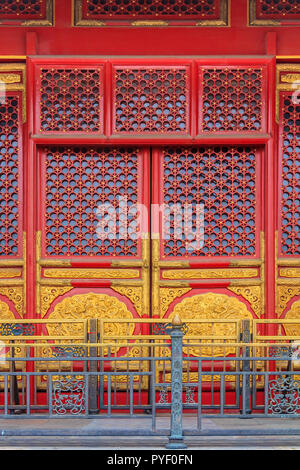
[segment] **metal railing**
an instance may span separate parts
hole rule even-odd
[[[3,322],[0,329],[3,355],[3,365],[0,369],[0,418],[70,418],[74,417],[107,418],[122,413],[134,417],[151,419],[153,433],[157,431],[157,417],[164,413],[171,413],[169,447],[184,447],[183,434],[198,434],[201,430],[201,419],[206,416],[222,417],[235,415],[244,418],[254,416],[269,418],[281,416],[300,418],[300,358],[298,345],[300,336],[288,334],[277,336],[259,328],[259,322],[246,320],[236,322],[234,338],[227,334],[218,336],[192,335],[188,334],[188,326],[175,317],[172,323],[153,321],[149,323],[157,329],[160,335],[149,335],[147,329],[143,330],[145,334],[120,338],[113,338],[98,333],[98,321],[92,320],[75,325],[76,334],[69,335],[70,322],[47,322],[38,321]],[[195,415],[196,427],[192,430],[183,430],[182,423],[183,415],[186,410]],[[300,321],[274,321],[281,329],[296,325],[295,334],[300,328]],[[30,324],[34,325],[34,335],[31,328]],[[49,327],[54,335],[49,335]]]

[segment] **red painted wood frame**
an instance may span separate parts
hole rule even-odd
[[[35,261],[36,239],[36,231],[44,228],[42,217],[40,191],[42,184],[40,175],[45,173],[40,165],[44,158],[42,149],[46,146],[97,146],[101,145],[118,146],[122,145],[137,146],[146,146],[143,155],[147,159],[149,145],[157,149],[153,155],[153,180],[158,184],[161,173],[156,163],[160,145],[194,145],[200,146],[224,145],[256,148],[258,169],[257,178],[257,192],[261,205],[257,206],[256,249],[255,258],[260,257],[259,238],[259,230],[265,230],[266,246],[274,246],[274,202],[275,192],[272,130],[274,129],[274,85],[275,63],[273,59],[267,58],[252,59],[242,58],[187,59],[183,58],[169,59],[138,59],[134,57],[122,60],[95,58],[87,60],[87,58],[37,58],[28,59],[28,86],[27,101],[29,109],[29,132],[30,136],[27,171],[26,206],[28,249],[27,247],[28,260],[27,271],[28,277],[27,298],[27,316],[35,315],[36,309],[35,297],[32,286],[36,285],[36,266]],[[138,141],[135,135],[112,136],[114,103],[113,99],[112,72],[114,68],[131,66],[140,68],[153,67],[185,67],[189,70],[188,77],[189,90],[188,99],[190,106],[188,125],[190,136],[170,137],[167,133],[161,136],[151,135],[139,136]],[[84,68],[102,67],[104,80],[103,87],[104,98],[103,105],[103,115],[104,135],[87,135],[64,132],[48,135],[37,133],[36,117],[39,112],[38,91],[40,87],[40,68]],[[261,132],[247,133],[224,133],[216,137],[216,133],[202,135],[198,133],[199,126],[198,122],[199,90],[199,72],[202,67],[209,68],[229,67],[237,68],[260,67],[264,72],[263,77],[264,127]],[[269,318],[274,317],[274,260],[273,251],[269,248],[265,263],[266,313]],[[111,267],[111,260],[107,257],[99,258],[70,259],[71,267]],[[221,267],[229,267],[228,257],[210,260],[202,258],[190,260],[190,266],[196,268],[204,268],[208,266]],[[105,289],[111,285],[110,281],[71,281],[74,288],[88,287]],[[225,289],[227,282],[194,282],[192,287]],[[144,202],[149,205],[150,189],[147,179],[151,171],[145,171],[144,190]],[[157,190],[154,189],[152,202],[160,202]],[[41,153],[36,151],[41,147]]]

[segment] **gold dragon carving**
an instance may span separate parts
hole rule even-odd
[[[249,268],[249,269],[244,268],[242,269],[216,269],[194,270],[189,269],[187,270],[167,270],[163,272],[162,277],[165,279],[203,279],[210,278],[214,279],[245,278],[252,278],[258,276],[258,270]]]
[[[93,319],[107,319],[112,320],[104,323],[104,337],[101,341],[106,341],[113,337],[118,337],[132,335],[135,328],[135,323],[119,322],[116,320],[132,320],[133,316],[125,304],[115,297],[105,294],[92,293],[80,294],[67,297],[57,304],[49,316],[49,320],[64,320],[62,319],[74,320],[74,323],[56,324],[48,324],[47,328],[50,335],[55,336],[59,334],[63,336],[78,336],[83,333],[83,325],[75,322],[76,320]],[[121,348],[117,347],[111,347],[111,354],[116,352]],[[107,353],[106,349],[103,353]]]
[[[181,317],[182,321],[187,323],[188,327],[188,332],[186,337],[199,336],[207,336],[208,340],[202,340],[202,344],[210,343],[214,336],[222,337],[226,337],[230,336],[234,338],[231,342],[235,342],[238,338],[238,324],[235,320],[249,319],[253,318],[245,304],[240,301],[235,297],[223,294],[209,293],[205,293],[185,298],[175,306],[173,311],[170,317],[170,321],[176,314]],[[184,352],[196,356],[221,356],[235,353],[235,347],[210,346],[208,347],[202,346],[192,346],[184,348]],[[189,323],[189,320],[198,320],[207,320],[207,322]],[[233,320],[232,323],[220,322],[214,322],[214,320]],[[223,340],[224,341],[225,345],[227,340]]]

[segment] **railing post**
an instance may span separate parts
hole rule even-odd
[[[89,387],[89,393],[88,391],[89,399],[89,414],[95,414],[99,413],[98,400],[98,376],[89,375],[88,379]],[[97,344],[97,319],[89,319],[89,331],[88,335],[90,344]],[[97,360],[89,359],[89,372],[97,372]],[[97,358],[97,347],[93,347],[89,346],[89,358]]]
[[[250,353],[250,348],[250,346],[243,347],[243,356],[242,371],[247,373],[243,375],[242,386],[243,407],[242,408],[241,417],[244,418],[252,414],[251,405],[251,378],[250,373],[251,369],[250,358],[251,354]],[[251,340],[251,320],[242,320],[242,335],[241,339],[242,343],[250,344]],[[254,376],[252,381],[254,384]]]
[[[169,438],[169,442],[166,447],[169,449],[184,449],[187,447],[184,442],[182,423],[183,415],[182,392],[183,392],[182,377],[183,367],[182,362],[183,336],[184,334],[182,330],[183,325],[180,318],[176,315],[172,322],[172,328],[170,329],[171,343],[171,430]]]

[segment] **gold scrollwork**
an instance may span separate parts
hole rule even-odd
[[[249,286],[245,287],[239,286],[231,286],[227,288],[236,294],[241,296],[250,303],[252,309],[256,316],[259,317],[262,315],[262,287],[260,286]]]
[[[112,286],[112,289],[117,292],[126,297],[132,302],[139,316],[143,315],[142,300],[142,287]]]
[[[300,268],[294,267],[296,268],[289,267],[291,268],[281,268],[280,271],[280,276],[284,277],[293,278],[299,278],[300,276]]]
[[[191,288],[161,288],[160,291],[160,313],[161,317],[164,317],[171,303],[177,298],[181,297],[185,294],[191,291]]]
[[[17,312],[18,312],[21,317],[23,317],[24,309],[24,297],[23,286],[17,287],[18,286],[12,287],[14,286],[10,287],[0,287],[0,294],[6,297],[13,302]]]
[[[221,337],[233,337],[237,342],[239,333],[238,324],[237,320],[246,319],[251,319],[253,318],[246,305],[235,297],[222,294],[210,293],[198,294],[191,297],[187,297],[177,304],[175,306],[170,316],[170,321],[175,315],[179,315],[182,320],[188,324],[188,337],[193,336],[204,336],[208,338],[204,340],[197,346],[192,345],[184,348],[185,353],[197,356],[212,356],[210,355],[221,356],[227,354],[235,353],[235,348],[226,347],[226,340],[224,340],[224,346],[209,346],[205,347],[205,344],[209,343],[213,340],[214,336]],[[189,323],[189,320],[198,320],[204,319],[210,321],[195,323]],[[232,320],[232,322],[214,322],[214,320]]]
[[[127,269],[102,269],[90,268],[88,269],[45,269],[43,275],[47,278],[62,278],[75,279],[80,278],[89,279],[133,279],[139,277],[139,270]]]
[[[14,83],[20,83],[21,79],[20,75],[16,74],[4,74],[0,73],[0,82],[3,83],[7,84]]]
[[[251,278],[258,277],[258,269],[250,269],[244,268],[242,269],[206,269],[196,270],[192,269],[180,270],[167,270],[163,272],[162,277],[165,279],[210,279],[208,278],[217,279],[244,278]]]
[[[300,288],[299,286],[279,285],[277,287],[277,313],[278,317],[280,317],[284,311],[289,301],[294,297],[300,295]]]
[[[53,301],[60,296],[61,296],[72,290],[72,287],[67,287],[47,286],[41,286],[40,289],[40,297],[41,313],[42,319],[46,315]]]
[[[18,269],[12,269],[0,268],[0,277],[1,279],[10,278],[14,278],[21,277],[22,275],[22,270]]]

